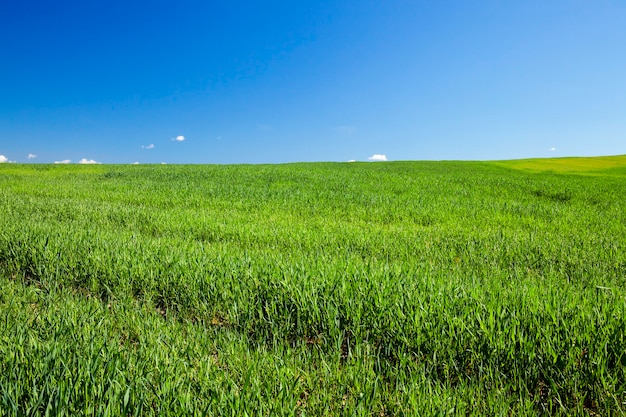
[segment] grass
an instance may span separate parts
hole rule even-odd
[[[516,169],[539,172],[552,171],[550,172],[573,173],[602,174],[606,175],[615,171],[623,176],[626,165],[626,155],[616,155],[618,156],[596,157],[570,157],[546,159],[530,159],[503,161],[499,162],[499,165]]]
[[[616,415],[626,410],[626,226],[625,157],[591,159],[476,162],[325,163],[245,166],[106,166],[0,165],[0,415],[426,415]]]

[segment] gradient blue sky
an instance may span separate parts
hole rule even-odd
[[[4,0],[0,1],[0,155],[10,162],[42,162],[91,160],[106,163],[266,163],[365,160],[376,154],[395,160],[481,159],[626,154],[626,2],[601,0],[447,1],[149,1],[60,1]]]

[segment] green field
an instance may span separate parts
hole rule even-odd
[[[626,413],[626,157],[483,162],[308,163],[277,165],[169,166],[74,166],[0,164],[0,415],[173,415],[249,416],[582,415],[617,415]]]

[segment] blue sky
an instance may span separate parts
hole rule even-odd
[[[483,159],[626,154],[626,2],[601,0],[449,1],[171,1],[58,1],[2,0],[0,8],[0,160],[37,163],[93,161],[105,163],[278,163],[300,161],[340,161],[378,159],[399,160]]]

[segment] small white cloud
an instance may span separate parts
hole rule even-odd
[[[357,131],[356,127],[347,125],[343,125],[345,126],[338,126],[334,128],[335,132],[341,135],[348,136],[354,135],[353,134]]]
[[[382,154],[374,154],[368,158],[368,160],[373,161],[387,161],[387,159],[386,155]]]
[[[154,144],[150,144],[148,145],[142,145],[141,148],[144,149],[152,149],[156,146]]]
[[[4,163],[8,162],[8,158],[6,156],[2,155],[0,155],[0,163]]]
[[[29,153],[27,157],[29,159],[33,159],[37,158],[37,155],[35,154]]]
[[[262,131],[269,132],[274,130],[272,126],[267,124],[257,124],[257,130]]]
[[[82,164],[98,164],[100,163],[94,160],[89,160],[85,158],[83,158],[77,163]]]
[[[185,137],[183,135],[179,135],[174,138],[172,138],[172,141],[176,141],[181,142],[185,140]]]
[[[140,162],[134,162],[131,164],[136,165],[140,164],[138,163]]]
[[[71,163],[71,160],[67,159],[59,161],[54,161],[54,164],[67,164]]]
[[[165,162],[161,162],[162,165],[168,164]]]
[[[553,152],[557,150],[557,148],[553,147],[548,150],[552,152]]]
[[[349,160],[346,162],[353,163],[351,162],[356,162],[356,160],[352,159],[350,160]]]

